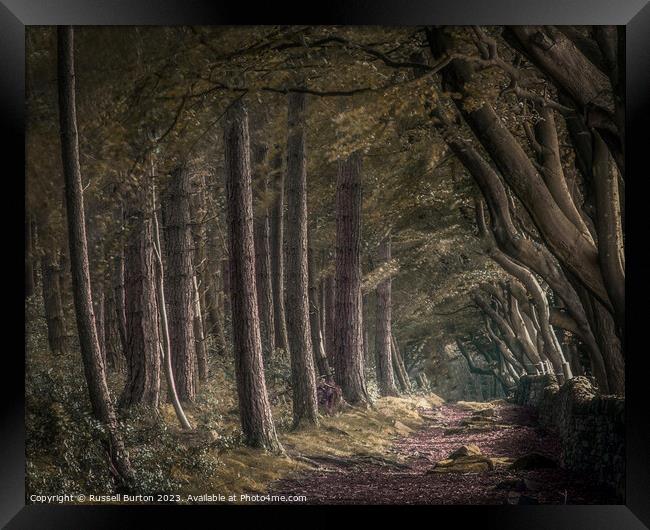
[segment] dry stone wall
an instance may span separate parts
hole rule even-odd
[[[566,468],[591,474],[600,482],[612,486],[623,501],[625,478],[625,452],[624,399],[616,396],[606,396],[598,393],[588,378],[584,377],[573,378],[560,387],[553,375],[522,376],[513,398],[517,404],[533,407],[537,410],[540,423],[547,428],[557,431],[561,439],[562,451],[560,457],[561,465]]]

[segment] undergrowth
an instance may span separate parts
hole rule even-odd
[[[134,492],[141,495],[264,492],[272,481],[309,466],[303,457],[318,455],[384,454],[396,436],[404,436],[423,423],[417,407],[428,407],[441,401],[433,397],[413,396],[405,398],[373,399],[374,404],[366,411],[352,408],[334,416],[321,416],[321,427],[291,431],[290,363],[280,350],[265,362],[266,381],[277,431],[288,455],[280,456],[243,446],[236,395],[234,365],[231,352],[218,353],[209,337],[210,368],[208,381],[202,385],[195,403],[186,406],[186,413],[194,428],[192,434],[180,430],[172,405],[163,402],[158,411],[136,408],[120,414],[120,425],[135,473]],[[105,495],[115,493],[115,487],[107,471],[104,451],[99,440],[103,438],[102,426],[92,417],[78,347],[71,347],[68,355],[56,356],[49,353],[43,311],[37,300],[29,299],[26,308],[26,363],[27,495],[90,494]],[[107,379],[114,400],[124,384],[124,373],[108,370]],[[161,396],[168,395],[163,380]],[[369,385],[372,393],[376,392],[374,385]]]

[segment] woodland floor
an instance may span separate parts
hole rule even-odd
[[[494,413],[482,420],[480,410],[486,408],[483,403],[442,404],[419,412],[426,420],[423,428],[397,440],[388,451],[385,460],[374,460],[362,457],[339,459],[311,457],[320,465],[316,470],[303,471],[273,483],[269,492],[274,495],[305,495],[309,504],[613,504],[617,502],[611,492],[597,486],[593,478],[571,473],[558,467],[524,470],[514,470],[509,467],[512,460],[532,452],[539,453],[557,461],[559,454],[559,440],[554,434],[537,426],[533,412],[526,408],[502,402],[493,402]],[[494,469],[480,472],[431,473],[436,462],[446,459],[451,452],[466,444],[476,444],[484,455],[492,458],[495,463]]]

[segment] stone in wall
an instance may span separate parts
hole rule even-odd
[[[520,405],[531,406],[537,410],[540,424],[559,433],[562,445],[561,464],[565,468],[592,474],[599,482],[611,485],[622,499],[624,495],[625,465],[624,397],[600,395],[587,377],[575,377],[559,387],[553,375],[523,376],[520,381],[513,400]]]

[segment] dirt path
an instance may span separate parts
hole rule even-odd
[[[593,504],[611,504],[617,502],[610,492],[596,486],[594,479],[570,473],[557,467],[529,470],[512,470],[506,461],[497,463],[493,469],[481,472],[451,473],[431,473],[435,464],[463,445],[476,444],[485,456],[518,458],[534,451],[557,461],[559,453],[559,441],[554,435],[537,427],[534,416],[528,409],[508,404],[498,404],[484,421],[473,411],[457,404],[445,404],[436,409],[421,412],[428,420],[425,429],[396,441],[386,461],[374,461],[368,458],[334,459],[312,457],[322,466],[318,469],[292,478],[284,479],[273,484],[269,493],[280,495],[305,495],[309,504]]]

